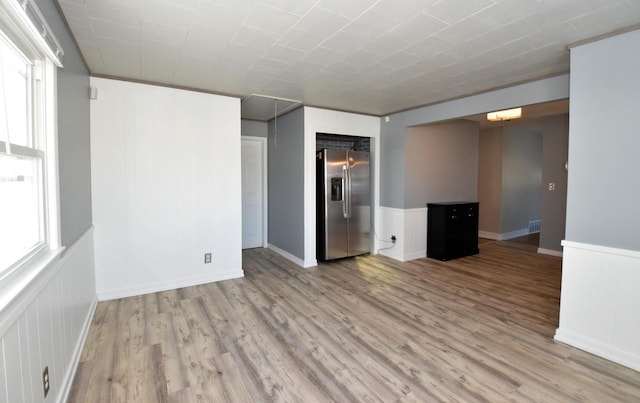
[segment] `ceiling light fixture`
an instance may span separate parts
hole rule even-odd
[[[522,107],[497,111],[487,113],[487,120],[492,122],[505,121],[521,118],[522,116]]]

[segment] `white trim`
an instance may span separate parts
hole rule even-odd
[[[563,257],[563,252],[549,249],[541,248],[540,247],[537,249],[537,253],[542,254],[559,257]]]
[[[263,161],[262,173],[263,173],[262,179],[263,185],[262,203],[263,207],[263,225],[262,247],[268,247],[268,159],[268,145],[266,137],[248,136],[241,136],[241,141],[247,141],[260,142],[262,147]]]
[[[304,203],[304,254],[305,258],[303,267],[311,267],[317,265],[316,252],[316,133],[338,133],[352,136],[367,137],[371,138],[370,159],[372,165],[371,180],[372,200],[371,209],[372,225],[376,224],[378,215],[380,174],[380,118],[354,113],[335,111],[311,107],[304,107]],[[375,242],[372,240],[370,253],[375,253]]]
[[[13,271],[1,285],[0,290],[0,334],[4,334],[7,330],[27,308],[29,303],[47,286],[63,266],[60,262],[60,257],[65,248],[61,248],[53,251],[48,251],[35,259],[27,262],[22,266]]]
[[[508,240],[527,235],[529,235],[528,228],[521,229],[505,233],[496,233],[484,231],[478,231],[478,237],[489,239],[501,241]]]
[[[496,240],[498,241],[501,240],[502,234],[491,232],[483,231],[479,231],[478,234],[479,238],[483,238],[487,239]]]
[[[164,282],[149,283],[144,285],[131,287],[125,287],[117,289],[105,290],[99,291],[97,295],[99,301],[103,301],[147,294],[204,284],[244,277],[244,273],[241,267],[237,269],[221,272],[211,275],[207,275],[187,278]]]
[[[290,261],[303,268],[308,268],[317,266],[318,264],[317,260],[314,259],[309,261],[305,261],[282,249],[272,244],[268,244],[268,248]]]
[[[565,247],[605,254],[611,254],[631,258],[640,259],[640,251],[629,250],[605,246],[596,245],[571,241],[563,240],[560,244]]]

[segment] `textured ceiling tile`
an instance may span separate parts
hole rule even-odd
[[[445,40],[455,44],[459,44],[463,43],[469,39],[474,37],[479,36],[488,31],[490,27],[476,17],[471,16],[471,17],[464,19],[464,20],[448,26],[440,31],[436,34]]]
[[[305,15],[315,4],[318,0],[261,0],[261,3],[284,10],[299,16]]]
[[[65,17],[70,24],[80,25],[87,26],[89,25],[88,21],[89,15],[83,3],[79,4],[67,2],[61,2],[61,6],[64,6],[65,12]]]
[[[278,92],[280,96],[299,99],[314,105],[382,114],[526,80],[536,79],[543,75],[567,72],[569,67],[568,44],[640,23],[640,0],[401,0],[162,0],[58,0],[92,74],[104,74],[192,87],[244,96],[262,90]]]
[[[140,12],[140,17],[141,19],[166,25],[182,27],[188,27],[193,22],[196,10],[182,7],[156,0],[144,0],[142,8]]]
[[[189,31],[187,29],[159,24],[148,21],[142,21],[141,36],[144,39],[148,39],[169,44],[182,46],[185,42],[187,35]]]
[[[349,24],[345,26],[344,30],[351,33],[366,39],[370,39],[372,40],[387,33],[399,25],[399,22],[380,13],[370,10],[369,10],[354,20]]]
[[[101,1],[89,1],[86,6],[86,9],[89,15],[102,19],[117,23],[134,26],[139,25],[140,21],[140,8],[124,4],[112,2],[107,0]]]
[[[309,61],[325,66],[328,66],[344,58],[344,54],[325,48],[321,47],[317,47],[302,57],[302,60]]]
[[[328,10],[317,7],[313,7],[295,26],[295,28],[308,32],[312,32],[325,38],[330,36],[351,21],[347,18],[343,16],[340,16]]]
[[[485,8],[492,5],[493,1],[491,0],[451,0],[447,1],[438,1],[427,7],[424,11],[432,16],[437,18],[450,24],[456,23]]]
[[[311,50],[325,40],[324,36],[315,33],[295,28],[289,31],[276,42],[280,45],[289,47],[306,52]]]
[[[348,32],[344,31],[340,31],[322,43],[321,46],[341,53],[346,54],[351,53],[361,48],[370,42],[369,40]]]
[[[359,15],[371,7],[376,3],[376,0],[351,0],[347,1],[343,0],[321,0],[316,4],[321,7],[332,11],[337,14],[345,16],[352,19]]]
[[[346,63],[358,66],[363,66],[376,63],[380,60],[385,57],[385,55],[375,52],[364,49],[360,49],[356,51],[343,58],[342,61]]]
[[[418,55],[430,55],[440,53],[454,46],[454,44],[440,37],[436,36],[433,36],[426,38],[403,50],[409,52],[414,53]]]
[[[268,59],[284,63],[289,64],[293,63],[298,60],[306,53],[293,48],[279,45],[275,45],[269,49],[266,53],[264,57]]]
[[[140,28],[138,27],[114,23],[109,21],[91,18],[90,21],[93,32],[97,38],[103,38],[132,43],[138,43],[140,40]]]
[[[248,46],[264,52],[274,45],[277,39],[277,35],[276,34],[253,27],[247,26],[243,26],[232,41],[232,43]]]
[[[245,22],[246,25],[255,27],[277,34],[283,34],[293,26],[300,18],[299,16],[276,8],[261,4],[258,4],[253,10]]]
[[[213,26],[223,30],[234,31],[238,31],[243,22],[248,16],[252,8],[245,9],[241,9],[228,6],[210,1],[202,1],[195,13],[194,22],[201,23]]]

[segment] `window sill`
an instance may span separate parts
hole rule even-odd
[[[45,250],[27,261],[19,267],[12,273],[0,282],[0,323],[5,322],[17,312],[15,311],[21,311],[22,305],[31,301],[28,297],[32,294],[39,292],[55,273],[53,268],[66,248],[62,247],[54,250]]]

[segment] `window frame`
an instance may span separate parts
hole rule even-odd
[[[30,85],[31,109],[29,119],[31,142],[29,147],[9,143],[12,139],[0,139],[0,150],[3,154],[36,158],[40,160],[39,191],[41,241],[26,252],[15,262],[6,267],[0,267],[0,293],[7,291],[6,296],[12,295],[41,272],[47,264],[62,252],[60,232],[59,190],[57,150],[57,67],[62,67],[61,60],[62,51],[48,26],[33,1],[19,2],[15,0],[0,1],[0,40],[4,41],[26,61],[31,64]],[[42,23],[42,31],[35,28],[34,19]],[[0,310],[8,300],[0,297]],[[52,50],[51,43],[55,44],[56,50]],[[17,283],[21,287],[14,287]]]

